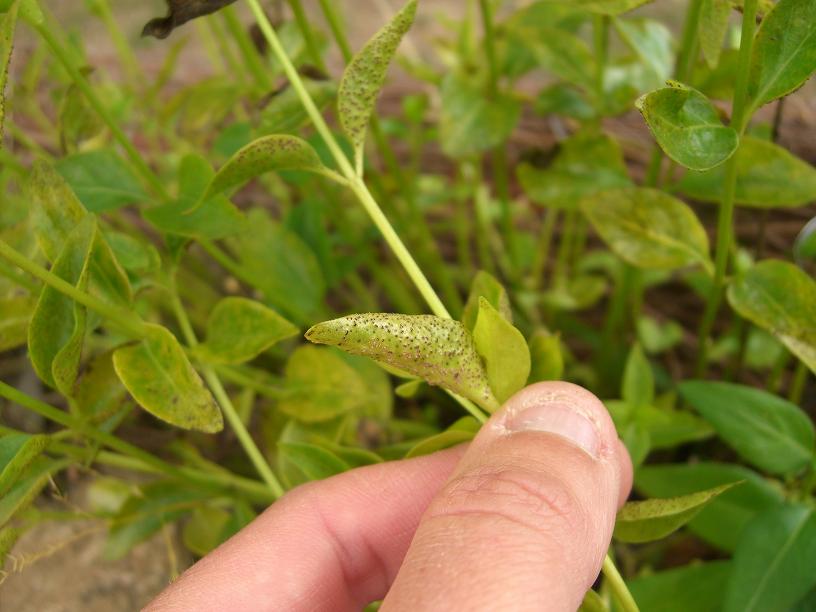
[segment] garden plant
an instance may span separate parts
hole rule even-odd
[[[140,34],[164,58],[159,70],[147,72],[112,1],[86,0],[87,20],[101,20],[116,51],[118,67],[90,66],[82,33],[67,31],[41,0],[0,0],[0,117],[4,130],[0,159],[0,394],[6,403],[0,427],[0,556],[4,576],[37,568],[12,551],[21,535],[56,521],[93,518],[108,529],[104,557],[114,559],[170,526],[194,556],[210,552],[290,489],[358,466],[425,454],[466,442],[504,401],[531,382],[556,379],[580,383],[603,399],[635,464],[634,499],[621,509],[602,576],[584,600],[584,610],[780,611],[816,609],[816,220],[816,149],[809,161],[785,147],[784,128],[794,98],[816,114],[806,82],[816,70],[816,0],[462,0],[463,18],[445,18],[430,0],[392,6],[381,0],[382,28],[363,45],[351,41],[346,25],[365,1],[168,0]],[[88,482],[82,508],[40,501],[78,477]],[[211,64],[201,76],[179,74],[179,54],[192,43],[203,47]],[[379,98],[387,77],[398,72],[407,93]],[[413,22],[434,23],[427,46],[414,37]],[[779,217],[795,230],[771,241],[770,229]],[[798,127],[804,141],[816,139],[816,121]]]

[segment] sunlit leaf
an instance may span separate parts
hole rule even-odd
[[[236,1],[234,0],[166,0],[168,7],[168,13],[166,17],[152,19],[143,27],[142,36],[153,36],[160,39],[168,37],[174,29],[193,19],[213,13]]]
[[[705,505],[737,483],[730,483],[710,489],[679,497],[663,499],[652,499],[627,503],[617,514],[614,536],[619,541],[632,543],[654,541],[662,538],[675,531],[690,521]]]
[[[530,353],[525,339],[519,330],[496,310],[486,298],[480,296],[478,315],[473,330],[473,338],[477,351],[482,358],[490,386],[498,402],[504,402],[525,385],[529,375],[531,366]]]
[[[220,431],[223,427],[222,415],[212,396],[193,367],[173,334],[164,327],[148,324],[144,338],[137,343],[117,349],[113,356],[114,369],[127,389],[140,406],[155,416],[175,426],[212,433]]]
[[[654,91],[640,98],[636,104],[659,144],[669,157],[685,167],[697,170],[707,170],[724,162],[736,151],[739,141],[737,131],[723,124],[716,109],[703,94],[680,83],[671,82],[669,87]]]
[[[490,388],[487,375],[471,335],[460,322],[429,315],[409,315],[378,313],[351,315],[319,324],[307,331],[306,336],[311,342],[333,345],[353,354],[367,356],[394,366],[426,380],[430,384],[440,386],[470,399],[491,412],[500,406]]]

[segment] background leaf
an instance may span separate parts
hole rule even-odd
[[[723,586],[728,580],[731,570],[731,563],[727,561],[713,561],[702,563],[692,563],[684,566],[641,576],[626,582],[641,611],[660,610],[660,612],[721,612],[725,595]]]
[[[46,435],[31,435],[23,433],[13,433],[8,435],[0,436],[0,497],[6,494],[29,466],[34,459],[42,454],[51,440]]]
[[[507,293],[502,284],[493,276],[487,272],[479,270],[472,281],[467,301],[464,308],[461,320],[467,329],[473,331],[479,311],[479,298],[485,298],[509,323],[513,320],[511,307]]]
[[[9,8],[0,18],[0,147],[2,147],[3,136],[4,130],[3,129],[5,114],[5,90],[8,74],[8,67],[10,63],[13,47],[13,43],[17,20],[19,2],[13,1]]]
[[[700,15],[697,24],[699,40],[703,56],[709,67],[714,68],[718,64],[728,26],[728,22],[732,9],[731,0],[701,0]]]
[[[149,197],[130,168],[115,151],[108,149],[97,150],[78,153],[60,159],[55,165],[56,169],[68,183],[86,209],[91,212],[98,213],[115,210],[123,206],[145,202]]]

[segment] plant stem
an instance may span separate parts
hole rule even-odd
[[[318,0],[325,18],[332,32],[334,38],[337,43],[344,61],[348,63],[352,57],[353,53],[345,32],[343,24],[334,6],[333,0]]]
[[[301,0],[288,0],[290,6],[295,17],[296,22],[303,38],[310,58],[317,68],[324,72],[326,71],[326,66],[317,43],[316,37],[304,10]]]
[[[808,376],[810,371],[804,362],[799,360],[793,375],[788,396],[789,401],[797,405],[801,403]]]
[[[226,473],[204,472],[195,469],[176,466],[166,462],[143,450],[112,435],[95,428],[86,422],[52,406],[29,396],[0,380],[0,395],[5,398],[38,414],[49,420],[64,426],[122,454],[137,460],[143,465],[165,475],[207,486],[228,487],[251,494],[255,499],[269,500],[269,493],[260,483]]]
[[[270,91],[273,89],[273,84],[269,74],[270,71],[266,68],[254,44],[237,15],[232,6],[227,6],[222,9],[224,22],[230,34],[237,45],[246,66],[249,70],[257,84],[265,90]]]
[[[639,612],[639,609],[635,601],[610,556],[606,555],[603,564],[602,569],[605,579],[609,583],[613,593],[624,612]]]
[[[543,278],[551,250],[552,240],[559,213],[558,209],[554,207],[547,207],[542,225],[539,231],[539,237],[531,273],[532,284],[532,288],[538,290],[543,284]]]
[[[255,443],[242,421],[213,368],[207,364],[201,363],[200,368],[203,375],[240,443],[256,470],[269,487],[275,497],[281,497],[285,491]],[[197,338],[187,315],[180,301],[173,276],[170,283],[171,305],[186,342],[191,348],[195,348],[198,344]]]
[[[696,375],[701,376],[708,365],[708,340],[722,299],[729,256],[733,238],[733,223],[737,174],[737,155],[732,155],[726,162],[723,195],[719,210],[715,259],[715,268],[714,285],[709,295],[699,329],[698,338],[699,347]],[[742,25],[742,31],[733,101],[731,125],[742,138],[751,115],[746,112],[747,90],[751,54],[756,26],[757,0],[745,0]]]
[[[97,113],[111,131],[114,137],[123,149],[131,162],[144,181],[149,184],[153,191],[164,200],[168,199],[168,195],[163,185],[124,133],[109,111],[96,94],[88,82],[71,60],[71,55],[64,49],[48,27],[45,25],[35,26],[38,33],[52,50],[52,54],[63,67]]]
[[[138,90],[145,86],[147,82],[144,74],[131,46],[123,34],[121,29],[118,24],[111,11],[109,0],[96,0],[94,7],[97,11],[98,16],[102,20],[115,47],[121,63],[130,80],[132,85]]]

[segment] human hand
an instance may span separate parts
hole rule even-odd
[[[197,563],[146,608],[150,611],[360,610],[369,602],[385,598],[381,610],[553,610],[576,610],[598,574],[612,534],[616,512],[628,496],[632,479],[631,462],[604,407],[590,392],[569,383],[553,382],[534,384],[512,397],[488,422],[470,444],[423,457],[356,469],[323,481],[307,484],[290,492],[239,533]]]

